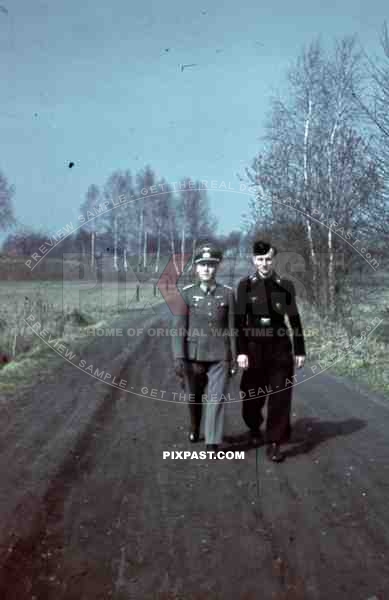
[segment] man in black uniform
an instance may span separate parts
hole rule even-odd
[[[295,299],[295,290],[292,281],[278,276],[273,269],[272,262],[277,250],[268,243],[258,240],[253,244],[253,262],[256,268],[256,273],[241,280],[237,292],[238,366],[244,369],[240,385],[242,401],[242,416],[251,433],[253,440],[258,442],[261,437],[260,429],[263,419],[262,410],[268,395],[268,407],[266,429],[267,456],[274,462],[280,462],[284,458],[280,450],[280,445],[288,441],[291,433],[290,418],[294,366],[293,353],[297,368],[303,367],[305,359],[305,347],[302,326]],[[293,332],[293,350],[284,319],[286,313]]]
[[[202,412],[203,392],[208,385],[208,391],[204,430],[207,449],[216,451],[222,440],[223,432],[225,394],[233,366],[236,360],[235,309],[235,299],[233,289],[216,281],[216,273],[222,258],[222,253],[211,246],[204,246],[197,253],[194,260],[198,281],[183,288],[182,294],[186,307],[182,314],[175,318],[177,334],[173,339],[173,350],[176,374],[183,379],[189,404],[191,425],[188,439],[192,442],[198,442]]]

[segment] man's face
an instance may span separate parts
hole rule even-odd
[[[263,255],[255,255],[252,257],[253,263],[256,269],[259,274],[265,276],[269,275],[272,270],[273,258],[273,249],[270,249],[268,253]]]
[[[203,262],[196,265],[196,271],[198,275],[201,282],[210,282],[214,280],[216,275],[217,267],[217,263],[213,262]]]

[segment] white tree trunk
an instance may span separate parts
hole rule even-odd
[[[94,268],[95,260],[95,238],[96,234],[95,232],[91,232],[91,265],[92,269]]]
[[[174,239],[172,237],[171,239],[171,244],[172,258],[174,266],[176,270],[177,275],[181,274],[180,273],[176,260],[175,247]]]
[[[160,258],[161,237],[161,225],[159,222],[158,227],[158,232],[157,251],[156,262],[155,269],[155,273],[159,272]]]
[[[192,260],[191,264],[192,268],[193,268],[195,257],[195,253],[197,244],[197,240],[198,239],[194,238],[192,244]]]
[[[143,212],[144,212],[143,206],[142,208],[139,215],[139,221],[138,242],[138,271],[141,264],[142,248],[142,242],[143,226],[144,216]]]
[[[123,268],[126,273],[128,270],[127,255],[127,251],[126,247],[123,251]]]
[[[311,212],[312,206],[310,195],[310,185],[308,167],[309,169],[309,152],[308,148],[310,128],[313,107],[311,97],[309,97],[308,104],[308,111],[305,122],[304,135],[304,154],[303,158],[304,180],[305,210]],[[312,265],[312,286],[314,297],[315,299],[317,296],[317,261],[314,243],[312,233],[312,227],[309,217],[305,220],[307,231],[307,235]]]
[[[170,242],[172,257],[173,262],[176,272],[177,275],[181,274],[180,273],[176,260],[175,244],[174,225],[175,221],[173,216],[170,216],[168,220],[169,226]]]
[[[114,247],[113,266],[114,270],[117,271],[119,270],[117,262],[117,216],[115,216],[114,219]]]
[[[147,262],[147,238],[148,234],[147,230],[146,229],[144,233],[144,237],[143,256],[143,266],[144,270],[146,270]]]
[[[327,239],[328,243],[328,281],[329,303],[329,308],[332,313],[335,309],[335,278],[334,257],[333,240],[331,228],[329,226]],[[331,211],[335,211],[334,200],[334,187],[332,166],[334,142],[338,124],[337,118],[336,120],[330,137],[328,152],[328,174],[329,196],[329,207]]]
[[[313,268],[313,283],[315,284],[317,280],[317,260],[314,245],[312,233],[312,227],[309,218],[307,218],[305,222],[306,222],[307,235],[310,252],[311,260]],[[316,288],[314,286],[313,290],[316,298]]]
[[[181,273],[183,272],[184,268],[184,263],[185,245],[185,223],[182,228],[181,241]]]

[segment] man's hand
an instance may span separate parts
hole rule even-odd
[[[240,354],[239,356],[238,354],[237,361],[238,365],[240,368],[247,369],[248,367],[248,356],[244,354]]]
[[[295,356],[295,363],[297,368],[302,368],[304,366],[305,360],[305,356]]]
[[[235,360],[231,360],[229,363],[228,375],[229,377],[233,377],[236,373],[237,372],[237,368]]]
[[[200,376],[204,374],[205,374],[205,368],[203,364],[198,362],[192,362],[192,370],[195,375]]]
[[[175,364],[174,368],[177,378],[182,380],[184,376],[184,370],[185,364],[183,359],[175,359]]]

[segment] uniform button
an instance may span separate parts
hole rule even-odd
[[[208,306],[212,305],[211,304],[211,302],[208,302]]]
[[[210,311],[208,314],[210,315],[208,316],[212,316],[212,313]]]

